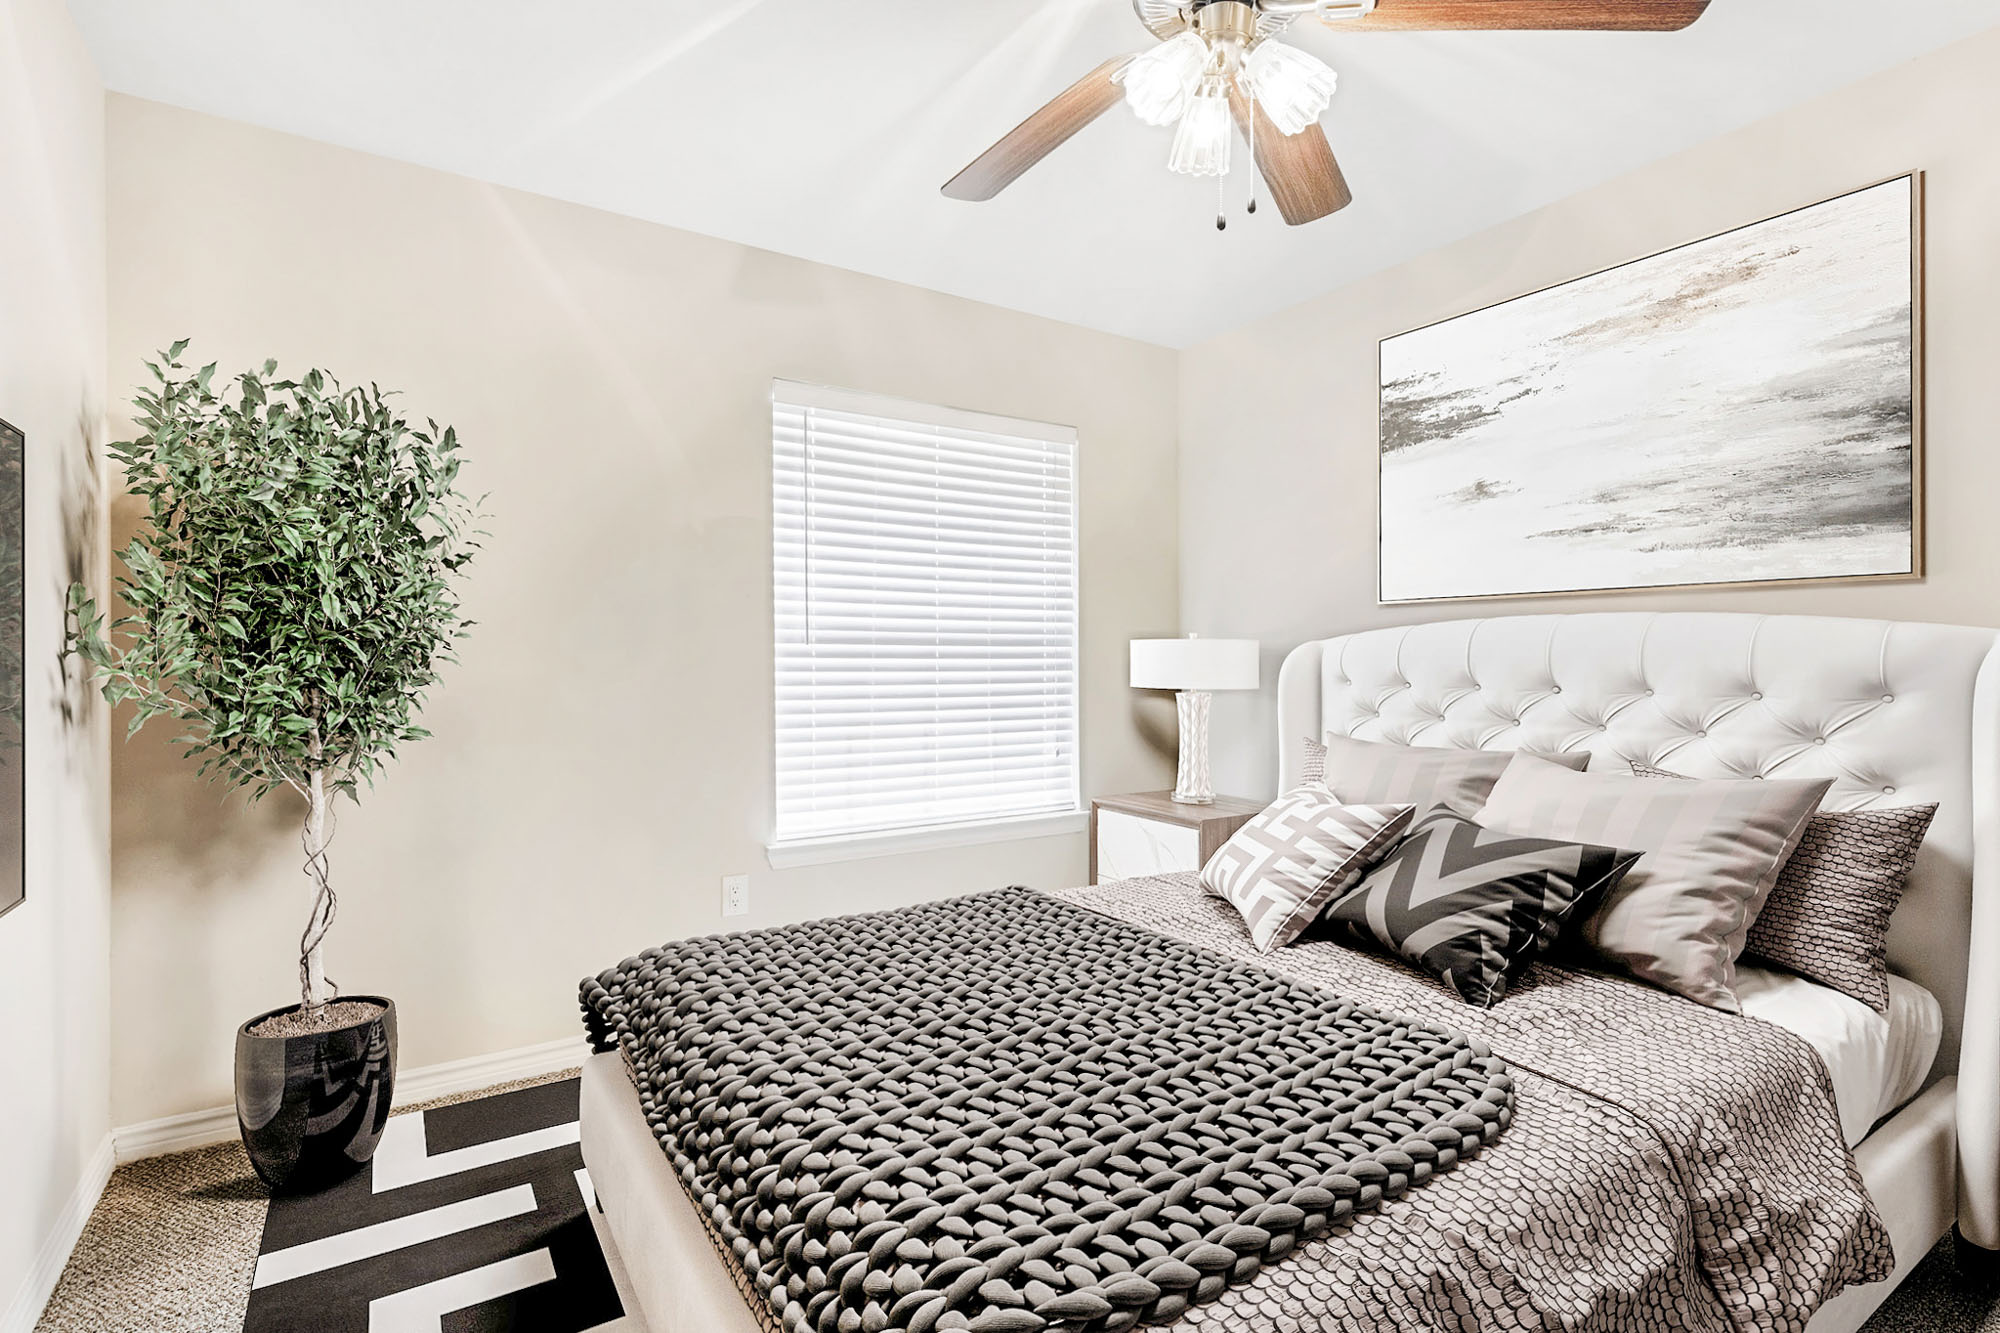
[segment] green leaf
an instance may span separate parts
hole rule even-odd
[[[129,614],[111,625],[81,585],[68,589],[70,647],[89,663],[106,698],[130,709],[130,730],[163,715],[178,723],[172,742],[217,780],[259,796],[316,767],[348,794],[395,753],[398,741],[422,737],[416,714],[453,641],[469,629],[457,595],[458,580],[476,548],[477,507],[454,491],[456,435],[448,428],[420,435],[377,386],[345,388],[321,370],[279,380],[275,361],[235,376],[236,395],[213,394],[214,364],[186,375],[178,362],[189,343],[181,339],[147,368],[156,383],[135,395],[137,436],[109,447],[146,517],[122,553],[118,588]]]

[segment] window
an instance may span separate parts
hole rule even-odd
[[[1071,813],[1079,809],[1075,440],[1074,430],[780,381],[773,391],[776,760],[775,844]]]

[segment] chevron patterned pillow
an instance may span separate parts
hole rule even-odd
[[[1583,912],[1637,862],[1641,852],[1494,832],[1439,808],[1414,824],[1408,836],[1354,887],[1334,900],[1322,918],[1350,939],[1391,949],[1435,976],[1467,1003],[1489,1009],[1501,999],[1512,980],[1557,939],[1567,921]]]
[[[1241,914],[1258,948],[1266,953],[1292,943],[1334,896],[1352,886],[1371,864],[1402,835],[1415,812],[1411,805],[1343,806],[1324,785],[1308,784],[1288,792],[1243,826],[1208,860],[1199,877],[1204,890],[1231,903]]]

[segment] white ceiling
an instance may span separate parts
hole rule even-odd
[[[1288,229],[1269,207],[1243,217],[1244,174],[1231,176],[1232,226],[1214,230],[1215,183],[1175,177],[1163,167],[1170,131],[1142,126],[1120,106],[988,204],[947,201],[937,187],[1027,113],[1106,57],[1152,43],[1122,0],[263,0],[69,0],[111,89],[1171,346],[1187,346],[1999,22],[2000,0],[1718,0],[1683,34],[1344,34],[1300,22],[1291,38],[1337,66],[1343,86],[1324,122],[1358,200],[1332,219]]]

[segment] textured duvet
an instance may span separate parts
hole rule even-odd
[[[1890,1245],[1842,1142],[1827,1077],[1812,1048],[1783,1030],[1620,980],[1541,965],[1495,1010],[1473,1010],[1403,964],[1320,938],[1260,956],[1230,908],[1181,875],[998,902],[1021,917],[1035,957],[1068,954],[1073,967],[996,984],[969,966],[959,991],[912,1000],[892,925],[835,941],[830,985],[783,972],[824,968],[827,938],[761,958],[775,985],[735,1023],[689,1021],[741,986],[741,960],[719,966],[699,940],[633,959],[584,984],[586,1020],[599,1047],[622,1050],[649,1118],[752,1309],[772,1328],[1120,1329],[1143,1323],[1204,1330],[1795,1329],[1841,1287],[1888,1276]],[[1202,993],[1187,1007],[1132,1002],[1137,1049],[1105,1057],[1103,1032],[1065,1034],[1063,991],[1146,966],[1156,986]],[[977,1051],[970,1105],[937,1079],[939,1037],[952,1061]],[[912,1143],[987,1153],[972,1166],[911,1157]],[[1103,1089],[1158,1074],[1154,1094],[1111,1104]],[[916,910],[901,929],[983,930]],[[1319,1058],[1344,1042],[1369,1052],[1358,1084],[1352,1058]],[[863,1054],[880,1078],[857,1090],[853,1061]],[[1091,1133],[1103,1141],[1080,1168],[1074,1146]],[[1247,1035],[1261,1023],[1273,1034],[1263,1057]],[[1008,1087],[1009,1059],[1028,1072]]]

